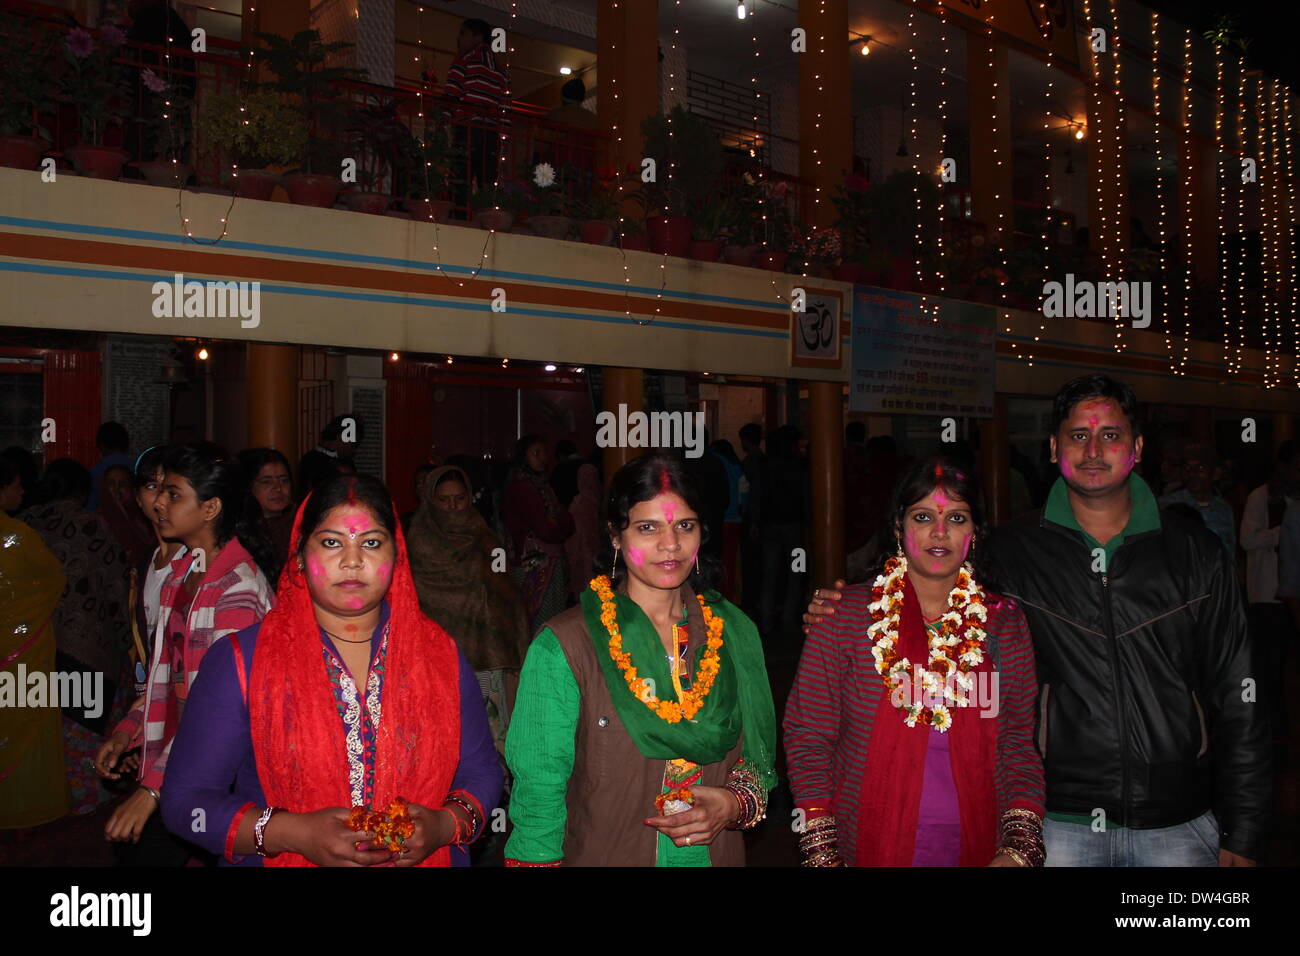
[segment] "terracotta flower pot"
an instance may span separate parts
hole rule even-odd
[[[686,258],[690,252],[692,220],[685,216],[657,216],[647,219],[647,229],[650,251],[660,254],[665,254]]]
[[[580,224],[579,231],[582,241],[590,244],[609,245],[614,235],[614,228],[611,223],[600,220],[588,220]]]
[[[775,271],[783,271],[788,257],[788,252],[784,250],[764,249],[757,256],[754,265],[759,268]]]
[[[385,215],[391,202],[391,197],[387,195],[378,193],[352,190],[348,192],[343,199],[349,210],[375,215]]]
[[[193,173],[193,167],[183,163],[173,163],[169,160],[142,161],[136,165],[143,178],[151,185],[170,188],[178,188],[186,184]]]
[[[42,155],[49,145],[46,141],[36,137],[26,136],[0,136],[0,166],[29,170],[38,169]]]
[[[833,278],[840,281],[853,282],[859,281],[862,270],[859,264],[855,262],[843,262],[833,267]]]
[[[123,165],[130,157],[130,153],[121,148],[79,144],[67,150],[66,154],[76,170],[83,177],[115,180],[120,177]]]
[[[415,219],[423,221],[431,221],[439,223],[449,223],[449,215],[454,206],[453,202],[449,200],[417,199],[405,199],[402,206]]]
[[[240,169],[237,176],[224,176],[222,180],[223,185],[232,189],[234,195],[240,198],[263,200],[270,200],[273,193],[281,178],[279,174],[263,169]]]
[[[722,254],[723,241],[716,240],[692,240],[690,247],[690,258],[701,261],[717,262]]]
[[[474,218],[480,228],[502,232],[509,231],[514,220],[513,213],[504,209],[486,208],[475,211]]]
[[[635,235],[625,234],[622,238],[622,249],[630,251],[649,251],[650,247],[648,237],[644,234]]]
[[[333,208],[341,183],[337,176],[299,172],[294,172],[283,177],[282,183],[292,203],[323,208]]]
[[[729,243],[722,248],[722,260],[730,264],[747,267],[752,265],[758,246],[743,246]]]
[[[528,221],[536,235],[554,239],[563,239],[567,237],[572,227],[573,220],[567,216],[549,215],[542,216],[530,216]]]

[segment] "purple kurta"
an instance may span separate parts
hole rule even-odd
[[[916,831],[913,866],[958,866],[960,858],[961,830],[957,793],[950,760],[950,734],[930,728]]]
[[[247,708],[235,669],[233,649],[229,638],[222,638],[207,652],[192,687],[174,743],[161,790],[161,817],[169,830],[218,856],[220,865],[231,865],[224,857],[229,826],[240,808],[250,802],[261,808],[267,804],[257,772]],[[503,771],[491,734],[481,692],[474,673],[458,648],[460,705],[460,759],[450,790],[465,790],[477,800],[489,820],[502,792]],[[246,675],[250,672],[260,623],[238,633]],[[377,650],[390,612],[386,601],[371,640],[372,660]],[[452,846],[452,866],[469,865],[468,848]],[[261,866],[262,858],[254,854],[238,858],[236,866]]]

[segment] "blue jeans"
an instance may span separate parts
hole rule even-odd
[[[1044,823],[1044,839],[1046,846],[1046,866],[1079,867],[1126,867],[1139,866],[1162,867],[1209,867],[1218,865],[1219,833],[1217,822],[1212,812],[1208,812],[1186,823],[1163,828],[1139,829],[1112,826],[1098,833],[1089,825],[1070,823],[1047,819]]]

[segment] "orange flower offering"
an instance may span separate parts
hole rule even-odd
[[[692,791],[687,787],[670,790],[656,797],[655,802],[656,811],[661,817],[688,810],[693,806],[694,799]]]
[[[622,637],[617,621],[616,602],[609,577],[597,576],[588,585],[601,599],[601,620],[610,636],[608,645],[610,655],[634,695],[666,722],[677,723],[683,719],[692,720],[703,706],[720,669],[719,649],[723,644],[722,636],[724,624],[721,618],[716,617],[701,595],[697,595],[706,629],[707,639],[705,652],[700,661],[697,675],[690,690],[685,692],[681,701],[663,701],[650,692],[650,684],[638,675],[631,658],[622,648]]]
[[[371,810],[361,806],[352,807],[348,820],[349,827],[354,831],[367,831],[376,834],[373,843],[376,848],[382,847],[394,852],[401,850],[405,844],[405,839],[414,833],[414,824],[410,814],[408,801],[399,796],[383,811]]]

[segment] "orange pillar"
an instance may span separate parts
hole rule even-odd
[[[640,131],[644,117],[660,112],[658,21],[658,0],[599,0],[597,11],[598,77],[597,112],[601,125],[611,135],[611,162],[625,177],[630,164],[638,178],[631,188],[639,183],[640,164],[644,153],[644,138]],[[639,215],[639,205],[625,200],[622,211],[625,216]]]
[[[1002,525],[1011,519],[1009,475],[1010,465],[1007,401],[1005,394],[997,393],[994,399],[994,417],[980,421],[980,443],[979,460],[988,524],[992,527]]]
[[[843,461],[843,388],[840,382],[808,382],[810,425],[809,447],[812,488],[812,543],[811,566],[814,586],[826,585],[845,575]]]
[[[619,405],[625,405],[628,413],[644,410],[643,370],[638,368],[605,367],[603,371],[602,390],[603,410],[619,415]],[[642,453],[641,449],[634,449],[615,445],[604,449],[603,463],[605,479],[607,483],[615,472],[628,461]]]
[[[1012,180],[1012,143],[1010,85],[1007,49],[983,33],[970,32],[967,37],[967,110],[970,117],[970,175],[973,219],[985,225],[991,238],[1009,241],[1013,228]]]
[[[799,65],[799,168],[801,178],[812,181],[803,195],[799,214],[805,226],[832,226],[837,218],[837,211],[830,199],[835,189],[852,169],[852,108],[848,12],[848,0],[812,0],[799,5],[798,24],[806,33],[807,52],[796,54]]]
[[[251,447],[269,446],[277,449],[295,464],[299,456],[298,442],[299,422],[298,394],[299,380],[299,347],[250,343],[247,348],[248,396],[248,441]]]

